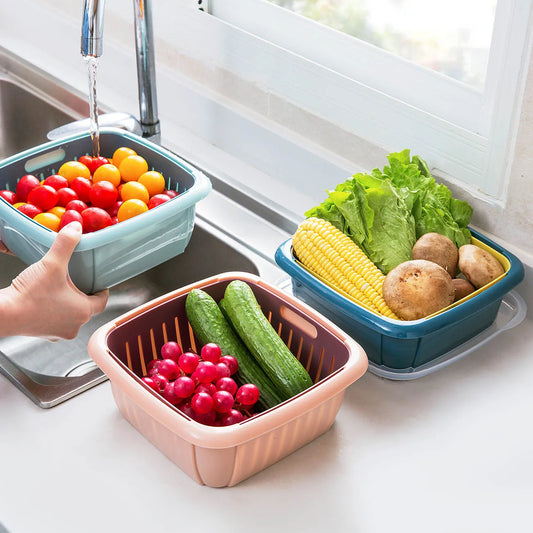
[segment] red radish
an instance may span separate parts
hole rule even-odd
[[[183,354],[180,346],[177,342],[171,341],[167,341],[161,348],[161,356],[163,359],[168,358],[178,362],[179,357]]]

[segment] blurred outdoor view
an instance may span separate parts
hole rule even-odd
[[[448,0],[439,2],[430,0],[267,0],[272,3],[377,46],[402,57],[478,88],[482,89],[485,79],[497,0]]]

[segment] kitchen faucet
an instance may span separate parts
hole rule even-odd
[[[140,126],[143,137],[157,138],[159,141],[160,131],[160,124],[158,116],[156,88],[153,33],[152,22],[151,0],[133,0],[134,10],[135,37],[137,69],[140,116]],[[81,42],[81,53],[83,57],[101,57],[103,50],[103,40],[104,0],[84,0]],[[133,129],[128,124],[128,117],[130,125],[132,116],[121,114],[108,114],[120,117],[121,125],[127,129]],[[111,125],[107,119],[106,125]],[[111,121],[115,118],[110,116]]]

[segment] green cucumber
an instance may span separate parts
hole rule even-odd
[[[257,363],[225,317],[214,299],[207,293],[200,289],[192,289],[187,296],[185,306],[187,317],[196,336],[203,345],[214,341],[221,349],[223,355],[233,355],[239,363],[239,368],[235,378],[240,385],[247,383],[253,383],[259,388],[260,394],[259,405],[265,409],[275,406],[287,398],[280,395],[271,381]]]
[[[292,353],[267,319],[260,307],[250,286],[242,280],[234,280],[227,285],[224,296],[224,308],[233,327],[243,342],[280,393],[289,398],[308,388],[313,384],[309,375],[303,366]]]

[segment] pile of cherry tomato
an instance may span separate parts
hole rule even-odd
[[[0,195],[20,211],[42,225],[54,231],[58,231],[67,224],[73,221],[81,222],[84,233],[94,232],[141,214],[177,196],[178,192],[166,189],[165,176],[154,170],[149,170],[148,162],[129,147],[121,147],[115,150],[111,159],[101,156],[95,157],[84,155],[75,160],[63,163],[57,173],[40,180],[35,176],[30,174],[22,176],[17,183],[15,191],[1,190]]]
[[[160,351],[161,358],[151,360],[147,367],[147,374],[141,378],[143,382],[189,417],[202,424],[212,426],[227,426],[239,423],[254,415],[254,407],[260,396],[259,388],[255,384],[246,383],[239,386],[233,378],[238,371],[239,363],[233,355],[223,355],[220,347],[214,343],[208,343],[202,346],[199,354],[192,351],[183,352],[181,347],[177,342],[169,341],[163,344]]]

